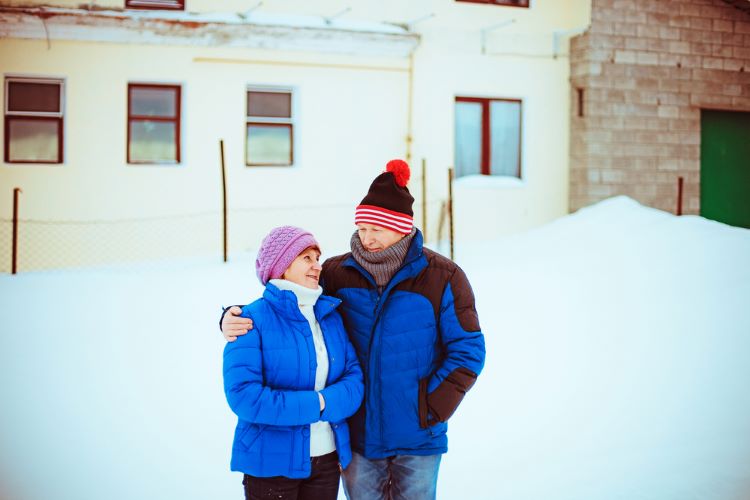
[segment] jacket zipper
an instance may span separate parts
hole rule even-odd
[[[383,293],[379,293],[376,302],[374,311],[375,319],[371,333],[370,352],[372,357],[372,348],[373,340],[375,336],[375,332],[382,316],[382,309],[380,306],[381,302],[384,302],[390,294],[392,288],[391,284],[394,283],[395,278],[404,267],[396,271],[387,285],[383,288]],[[383,435],[384,435],[383,400],[384,402],[382,382],[379,386],[379,440],[381,444],[384,442]],[[378,351],[377,362],[378,370],[382,375],[382,355],[379,354],[382,352],[382,334],[378,340]]]
[[[389,295],[395,278],[403,270],[413,262],[403,263],[403,264],[394,274],[389,282],[385,287],[382,294],[380,292],[375,304],[374,311],[375,319],[370,333],[369,354],[370,361],[373,357],[373,347],[375,334],[381,315],[382,308],[379,309],[381,303],[384,299],[384,296]],[[381,403],[379,406],[379,423],[380,437],[379,441],[383,443],[383,425],[382,384],[380,385],[379,399]],[[359,270],[360,274],[367,278],[369,273],[364,272],[363,268],[357,264],[354,268]],[[382,374],[382,356],[378,356],[377,361],[378,369]],[[368,414],[366,404],[365,406],[365,436],[367,435],[367,416]],[[377,284],[368,279],[375,288],[377,289]],[[367,441],[365,437],[364,443],[364,448],[367,449]],[[367,380],[367,387],[373,387]],[[382,346],[382,337],[379,342]],[[371,380],[371,377],[367,377]]]

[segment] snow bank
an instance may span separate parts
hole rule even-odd
[[[522,235],[473,245],[458,245],[458,259],[473,283],[488,350],[486,370],[451,422],[449,452],[443,460],[439,486],[440,498],[577,499],[727,500],[750,498],[750,316],[750,232],[694,217],[676,217],[641,206],[626,198],[614,198]],[[74,498],[78,500],[175,498],[198,499],[241,498],[240,474],[227,472],[234,419],[224,400],[221,384],[221,340],[216,324],[220,305],[253,300],[261,291],[251,267],[253,256],[244,254],[225,266],[214,260],[184,261],[138,267],[34,273],[0,277],[0,450],[0,499]]]
[[[746,390],[750,374],[750,232],[693,216],[676,217],[621,197],[607,200],[534,231],[519,236],[462,249],[459,260],[472,279],[488,347],[487,368],[451,427],[451,452],[446,456],[440,488],[445,498],[584,499],[750,499],[750,391]]]

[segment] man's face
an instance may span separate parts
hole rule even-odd
[[[358,231],[358,235],[363,246],[368,252],[379,252],[385,250],[405,237],[404,234],[376,225],[365,223],[357,223]]]

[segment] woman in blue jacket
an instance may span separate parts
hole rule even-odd
[[[319,245],[310,233],[296,227],[284,226],[273,230],[263,239],[256,262],[256,274],[265,288],[262,298],[242,308],[242,316],[253,319],[255,327],[250,333],[226,345],[224,352],[224,388],[229,405],[239,418],[232,448],[231,470],[243,472],[245,496],[247,500],[260,498],[333,500],[337,498],[341,468],[346,468],[352,458],[346,419],[360,407],[363,396],[362,372],[340,316],[336,310],[341,300],[323,295],[318,283],[321,271]]]

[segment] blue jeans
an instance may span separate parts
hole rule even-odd
[[[442,455],[417,456],[413,455],[398,455],[382,459],[370,460],[353,451],[351,464],[343,471],[344,490],[348,500],[432,500],[436,498],[436,491],[438,472]]]

